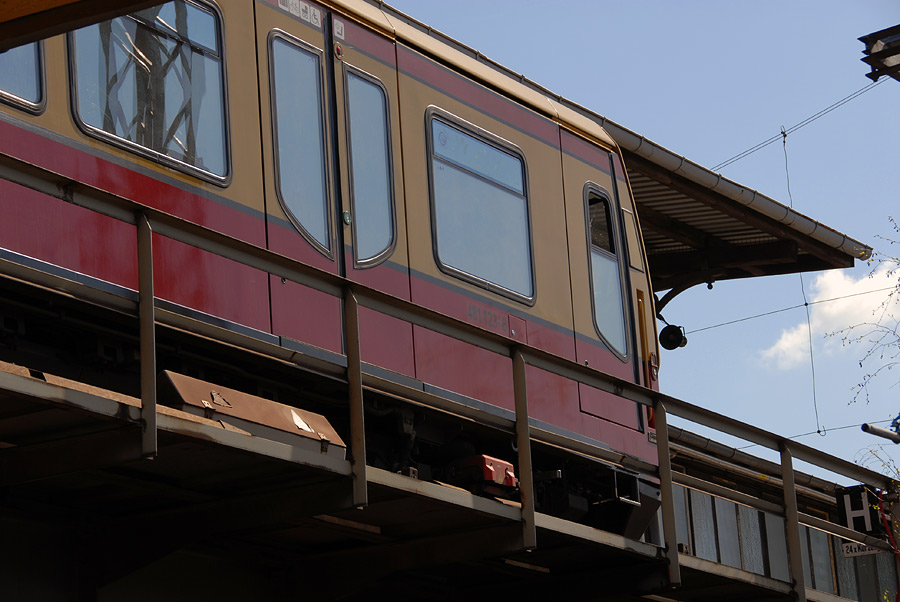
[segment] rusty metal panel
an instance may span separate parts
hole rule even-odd
[[[325,417],[318,414],[168,371],[159,374],[159,392],[160,402],[187,412],[239,428],[257,436],[267,438],[296,446],[303,440],[320,446],[322,453],[344,457],[347,446]]]

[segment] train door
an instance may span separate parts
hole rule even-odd
[[[268,245],[272,250],[408,300],[409,293],[399,148],[392,133],[399,128],[395,59],[392,41],[311,3],[294,0],[256,0],[260,103],[269,118],[263,120]],[[272,276],[271,287],[273,333],[282,337],[284,345],[309,344],[338,353],[342,352],[341,307],[339,299]],[[360,324],[363,360],[396,371],[412,375],[412,326],[362,308]]]
[[[339,272],[334,213],[334,166],[329,125],[332,118],[328,90],[327,61],[329,57],[323,9],[307,4],[301,13],[299,3],[279,3],[275,0],[255,1],[260,104],[264,117],[261,124],[265,178],[267,243],[271,250],[333,273]],[[271,308],[273,333],[282,337],[283,345],[290,346],[302,342],[337,353],[342,352],[341,309],[339,299],[270,275]],[[290,12],[291,4],[298,10]]]
[[[634,382],[640,382],[639,361],[634,334],[630,285],[627,264],[626,243],[613,171],[612,153],[566,131],[561,137],[569,238],[570,260],[577,361],[601,371]],[[633,402],[579,383],[579,405],[591,432],[591,436],[608,443],[615,449],[641,457],[650,455],[647,436],[642,434],[646,422],[642,408]]]
[[[331,19],[335,119],[340,180],[339,226],[342,232],[344,273],[348,278],[406,300],[410,300],[410,289],[400,145],[400,120],[395,47],[392,41],[334,13]],[[412,325],[366,308],[359,308],[362,361],[414,377]]]

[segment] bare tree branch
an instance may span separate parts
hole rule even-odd
[[[862,399],[869,403],[869,388],[873,381],[900,365],[900,322],[892,310],[900,298],[900,256],[895,253],[888,253],[875,251],[869,261],[871,269],[868,277],[873,278],[877,271],[887,268],[884,272],[888,278],[897,278],[897,282],[874,311],[872,321],[863,322],[828,334],[827,336],[840,338],[842,345],[863,345],[865,349],[859,360],[860,368],[867,369],[872,367],[853,388],[852,403]],[[891,237],[877,237],[887,242],[889,248],[900,243],[900,224],[892,217],[888,217],[890,223],[896,234]],[[900,385],[900,377],[892,383],[891,388]]]

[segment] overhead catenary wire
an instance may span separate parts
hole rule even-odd
[[[721,327],[735,324],[800,308],[807,306],[836,301],[848,298],[890,290],[894,288],[894,286],[882,288],[845,295],[837,297],[812,301],[806,301],[802,304],[799,304],[733,320],[692,330],[686,331],[686,334],[692,334]]]
[[[868,421],[835,427],[830,427],[827,432],[832,432],[850,429],[859,429],[864,424],[881,424],[891,422],[888,418],[887,420],[873,421]],[[786,437],[788,439],[793,440],[812,435],[821,434],[820,430],[816,430]],[[735,448],[735,449],[742,450],[748,449],[754,447],[759,447],[759,444],[753,444],[744,446]]]
[[[800,285],[802,293],[806,315],[809,353],[811,374],[811,382],[813,406],[817,428],[817,432],[824,436],[825,432],[821,424],[819,416],[817,400],[817,392],[813,342],[810,310],[805,291],[805,287],[802,274],[799,274],[800,280]]]
[[[890,78],[883,78],[869,84],[820,111],[785,130],[783,127],[781,132],[711,168],[714,171],[718,171],[762,149],[781,139],[785,136],[802,128],[861,95]]]
[[[808,344],[811,374],[811,388],[814,413],[817,428],[816,432],[822,436],[827,435],[821,424],[818,410],[814,350],[812,334],[811,318],[808,299],[806,294],[804,281],[802,272],[798,272],[801,293],[803,298],[807,324]],[[790,176],[787,147],[786,145],[788,134],[783,125],[781,129],[787,189],[790,206],[793,209],[793,200],[790,182]]]
[[[828,431],[836,431],[850,429],[859,429],[864,424],[880,424],[890,422],[892,421],[888,418],[887,420],[873,421],[867,421],[863,423],[857,423],[835,427],[831,427]],[[788,437],[790,439],[795,439],[816,434],[819,434],[819,431],[812,431],[799,434]]]

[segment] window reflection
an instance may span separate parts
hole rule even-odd
[[[78,30],[72,35],[78,117],[88,126],[216,176],[225,176],[228,170],[226,145],[222,56],[218,32],[218,21],[212,12],[200,6],[180,0],[165,4]]]
[[[41,51],[40,44],[36,42],[16,47],[0,53],[0,99],[30,110],[36,110],[43,101],[43,95],[41,69]]]
[[[614,254],[613,240],[609,212],[609,208],[607,203],[598,199],[594,199],[589,205],[589,216],[590,222],[591,244],[596,247],[610,253]]]

